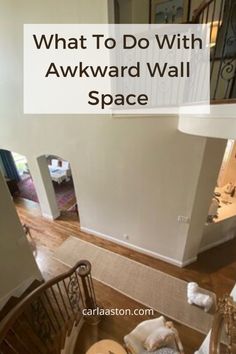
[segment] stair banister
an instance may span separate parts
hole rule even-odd
[[[83,318],[82,309],[92,309],[97,307],[91,272],[91,264],[86,260],[81,260],[75,266],[65,273],[54,278],[44,283],[27,296],[13,308],[0,323],[0,353],[4,353],[4,348],[8,347],[11,351],[22,354],[30,352],[32,354],[37,353],[48,353],[59,354],[64,346],[65,340],[70,333],[74,325],[78,324]],[[23,339],[21,332],[22,323],[26,326],[31,335]]]

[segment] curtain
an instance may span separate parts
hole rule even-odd
[[[3,166],[6,174],[6,177],[12,180],[20,181],[20,177],[17,169],[12,155],[10,151],[6,150],[0,150],[0,157],[2,161]]]

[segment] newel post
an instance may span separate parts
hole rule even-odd
[[[91,275],[91,265],[89,261],[85,260],[80,263],[84,263],[79,267],[78,272],[79,275],[81,280],[84,294],[84,301],[87,309],[96,309],[97,307],[96,299],[94,290],[93,281]]]

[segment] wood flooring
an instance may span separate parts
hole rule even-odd
[[[15,199],[16,208],[22,223],[26,223],[30,228],[33,240],[31,248],[36,249],[35,254],[38,265],[45,279],[49,279],[67,270],[67,267],[52,257],[54,250],[64,242],[71,235],[105,248],[122,255],[186,281],[194,281],[198,282],[200,286],[215,292],[218,297],[225,293],[229,293],[232,289],[235,283],[236,275],[236,239],[199,255],[198,261],[182,269],[162,261],[129,249],[108,241],[80,231],[80,227],[76,213],[72,212],[64,212],[59,219],[52,221],[42,217],[37,203],[32,202],[21,199]],[[111,316],[106,318],[97,326],[85,325],[82,330],[77,343],[77,353],[84,353],[92,343],[100,339],[107,338],[112,338],[122,343],[123,336],[133,329],[137,324],[143,320],[149,318],[146,316]],[[95,281],[95,287],[98,303],[105,308],[144,308],[143,306],[103,284]],[[185,350],[185,354],[192,354],[200,345],[204,338],[203,335],[180,324],[176,324],[180,334]]]

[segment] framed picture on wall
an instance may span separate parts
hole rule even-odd
[[[151,0],[151,23],[160,24],[162,24],[183,23],[188,21],[189,11],[189,0]]]

